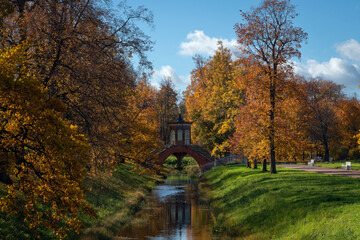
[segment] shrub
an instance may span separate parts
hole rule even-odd
[[[350,149],[348,154],[348,158],[349,160],[353,160],[360,159],[360,149],[358,148],[352,148],[354,149]]]
[[[340,148],[336,148],[333,152],[332,156],[334,159],[335,160],[343,160],[347,159],[349,151],[349,149],[345,147],[338,147]]]

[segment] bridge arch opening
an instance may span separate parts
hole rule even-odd
[[[167,157],[162,165],[167,168],[175,169],[179,169],[191,167],[196,167],[200,168],[200,166],[194,158],[189,155],[185,155],[182,159],[180,163],[179,163],[178,159],[175,155],[171,154],[171,155]]]

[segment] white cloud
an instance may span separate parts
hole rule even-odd
[[[360,93],[359,89],[360,77],[360,67],[356,64],[352,64],[347,61],[343,59],[337,58],[332,58],[327,62],[319,62],[315,60],[309,60],[304,64],[298,62],[294,62],[294,69],[297,74],[307,77],[313,77],[311,78],[321,77],[326,80],[330,80],[336,83],[344,85],[345,87],[344,91],[348,94],[352,95],[355,91],[358,95]]]
[[[164,66],[162,66],[160,70],[154,70],[154,72],[152,78],[152,85],[159,89],[161,81],[166,77],[170,77],[173,81],[176,88],[176,89],[181,91],[185,90],[186,86],[190,84],[190,75],[188,76],[180,76],[177,74],[175,69],[168,65]]]
[[[193,56],[196,54],[198,54],[213,55],[218,48],[218,41],[222,41],[224,47],[228,48],[233,53],[238,52],[237,47],[236,49],[237,41],[234,39],[230,40],[226,39],[222,39],[211,37],[208,36],[204,34],[204,32],[199,30],[195,30],[195,31],[188,34],[187,37],[187,41],[181,43],[180,48],[179,54],[182,55],[189,56]]]
[[[352,60],[360,61],[360,43],[357,41],[353,39],[351,39],[347,41],[340,44],[336,47],[336,49],[341,55],[342,56]]]

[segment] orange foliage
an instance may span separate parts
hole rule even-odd
[[[240,111],[236,118],[236,132],[231,140],[233,153],[242,154],[252,161],[268,161],[270,148],[269,139],[270,123],[269,112],[271,107],[270,100],[268,96],[268,87],[270,80],[267,74],[264,74],[262,69],[255,64],[245,59],[241,64],[244,68],[237,73],[237,79],[238,86],[245,89],[245,104],[240,107]],[[298,110],[300,106],[301,92],[298,91],[296,82],[291,74],[282,72],[278,74],[278,86],[277,105],[274,124],[276,130],[275,134],[276,153],[279,159],[284,160],[289,160],[298,159],[305,147],[306,143],[301,130],[303,127],[302,121],[298,116]]]
[[[337,112],[338,117],[340,121],[339,127],[342,135],[342,145],[350,149],[356,148],[358,146],[357,141],[356,135],[357,135],[360,129],[360,105],[359,100],[355,98],[349,99],[343,99],[339,104],[339,108]]]
[[[294,26],[292,21],[297,15],[295,11],[295,6],[290,4],[290,0],[265,0],[256,8],[252,8],[247,12],[240,11],[245,23],[235,25],[236,32],[241,49],[245,57],[257,64],[267,78],[266,84],[267,92],[266,96],[269,98],[270,107],[268,110],[269,118],[268,133],[269,149],[271,166],[270,173],[276,173],[276,160],[275,156],[276,148],[276,125],[275,121],[277,109],[277,100],[279,96],[278,92],[281,87],[281,78],[280,74],[289,71],[288,66],[288,61],[293,57],[301,57],[299,49],[301,46],[301,42],[307,39],[307,34],[300,28]]]

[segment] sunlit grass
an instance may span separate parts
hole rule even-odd
[[[236,165],[215,168],[205,174],[211,191],[207,194],[210,199],[212,208],[217,220],[213,230],[230,235],[243,237],[249,239],[360,239],[360,179],[305,172],[288,169],[278,168],[278,174],[263,173],[259,170],[249,169]]]
[[[351,170],[360,170],[360,162],[357,160],[343,160],[345,161],[329,162],[317,162],[316,161],[315,166],[324,167],[334,168],[338,168],[340,169],[342,164],[344,164],[348,161],[349,162],[351,162]]]

